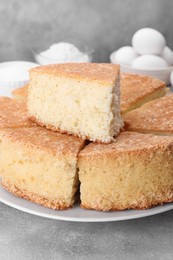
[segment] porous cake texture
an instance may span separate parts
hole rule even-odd
[[[128,132],[122,132],[112,144],[99,144],[91,143],[81,151],[78,162],[79,170],[79,177],[81,184],[80,188],[81,196],[81,207],[88,209],[92,209],[104,211],[132,209],[144,209],[149,208],[155,205],[173,201],[173,137],[167,136],[160,136]]]
[[[121,73],[121,113],[124,114],[132,110],[137,108],[150,101],[161,97],[165,95],[167,91],[166,84],[162,81],[153,77],[142,75],[135,74]]]
[[[123,126],[123,122],[120,113],[120,98],[119,75],[119,65],[107,64],[85,63],[68,63],[64,64],[60,64],[36,67],[30,71],[30,80],[28,92],[28,112],[30,119],[50,129],[78,136],[93,141],[109,143],[113,140],[113,136],[117,136]]]
[[[165,82],[163,82],[155,78],[148,76],[140,75],[136,74],[120,73],[121,82],[120,86],[121,98],[121,103],[120,101],[121,107],[121,114],[124,114],[132,110],[137,108],[150,101],[161,97],[165,95],[167,92],[167,90]],[[23,101],[27,102],[27,97],[28,85],[25,86],[17,89],[16,88],[13,92],[13,98]]]
[[[78,186],[77,163],[77,158],[79,151],[84,147],[84,141],[77,137],[63,135],[43,128],[38,126],[38,127],[10,129],[3,132],[1,147],[1,151],[3,151],[0,156],[0,169],[1,185],[10,192],[21,198],[27,199],[44,206],[54,209],[65,209],[70,207],[74,204],[75,196]]]
[[[124,114],[125,128],[126,130],[131,131],[146,133],[150,133],[164,135],[173,135],[173,94],[169,95],[150,102],[137,109],[130,112],[125,115]]]

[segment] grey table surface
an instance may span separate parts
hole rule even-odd
[[[102,223],[84,223],[68,222],[43,218],[19,211],[0,202],[0,260],[31,260],[74,259],[116,259],[125,260],[142,259],[173,260],[173,210],[160,214],[144,218],[136,219],[132,220]]]

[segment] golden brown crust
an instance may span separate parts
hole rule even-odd
[[[90,144],[80,153],[78,162],[79,172],[79,177],[81,184],[81,203],[84,208],[106,211],[133,209],[145,209],[168,202],[173,201],[173,137],[148,135],[130,132],[123,132],[116,138],[114,143],[107,145]]]
[[[12,183],[11,182],[2,180],[1,182],[1,186],[11,193],[18,197],[22,198],[23,199],[29,200],[33,202],[43,206],[49,208],[56,210],[62,210],[67,209],[72,207],[72,205],[67,205],[64,201],[60,201],[52,200],[46,198],[42,196],[37,195],[25,190],[21,190]]]
[[[37,127],[25,128],[11,129],[7,129],[4,131],[2,131],[4,138],[11,140],[13,142],[17,142],[22,144],[25,146],[31,146],[37,149],[45,150],[50,152],[55,155],[65,155],[78,154],[78,152],[84,145],[84,141],[77,137],[64,135],[53,131],[48,130],[42,127],[36,126]]]
[[[111,157],[118,156],[122,153],[123,154],[131,154],[131,152],[138,154],[149,151],[159,150],[160,152],[165,150],[166,148],[172,146],[173,148],[173,136],[160,136],[149,134],[144,134],[133,132],[123,131],[112,143],[108,144],[99,144],[91,143],[82,150],[79,155],[79,158],[83,158],[81,157],[87,158],[87,157],[91,159],[93,155],[94,156],[93,158],[104,157],[108,156],[111,160]]]
[[[146,133],[165,134],[173,134],[173,94],[166,96],[156,100],[150,102],[137,109],[130,112],[125,115],[124,116],[125,126],[125,130],[132,131],[142,132]]]
[[[8,191],[18,197],[31,201],[35,203],[43,206],[49,208],[56,210],[63,210],[68,209],[72,207],[72,205],[67,205],[64,201],[60,202],[62,201],[51,200],[43,197],[44,196],[39,196],[30,192],[25,190],[21,190],[18,188],[12,183],[11,182],[2,180],[1,182],[1,186]],[[170,194],[168,198],[163,201],[159,203],[158,202],[151,205],[145,204],[140,204],[139,202],[138,206],[130,206],[125,209],[120,206],[115,208],[111,208],[110,211],[124,210],[133,209],[139,209],[137,210],[147,209],[157,205],[161,205],[168,202],[172,202],[173,200],[173,193],[171,194]],[[98,206],[91,208],[91,206],[86,204],[81,204],[80,206],[85,209],[91,209],[100,211],[104,211],[104,209],[100,209],[100,207]]]
[[[37,67],[30,70],[30,75],[33,73],[53,74],[58,76],[75,78],[80,79],[84,79],[90,81],[96,81],[100,82],[104,85],[112,84],[112,80],[113,82],[117,76],[119,72],[119,65],[112,64],[106,63],[66,63],[62,64],[57,64],[42,66]]]
[[[18,101],[7,97],[0,97],[0,129],[7,128],[24,127],[28,127],[36,125],[36,124],[29,120],[28,120],[26,104],[23,102]]]
[[[90,140],[94,142],[95,143],[101,143],[99,144],[104,143],[102,142],[101,141],[97,139],[91,140],[91,138],[90,137],[85,135],[85,136],[76,135],[67,131],[62,130],[58,128],[56,128],[56,127],[49,124],[44,124],[38,120],[33,116],[29,116],[29,119],[34,122],[38,124],[40,126],[45,127],[49,130],[51,130],[61,134],[66,134],[68,136],[72,136],[80,138],[83,140]],[[110,142],[103,142],[106,143],[107,144],[111,142],[112,141],[113,141],[113,137],[112,140]],[[124,129],[120,129],[120,133],[122,130]]]
[[[160,91],[161,92],[157,94],[161,96],[162,96],[167,93],[166,92],[166,86],[165,82],[149,76],[139,75],[135,74],[121,73],[121,109],[122,113],[126,113],[130,110],[134,109],[135,105],[137,107],[142,105],[144,100],[146,102],[152,100],[152,95],[156,92]],[[147,99],[150,95],[151,97],[148,101]]]
[[[30,84],[26,84],[26,85],[20,88],[14,89],[12,92],[13,98],[18,100],[25,101],[27,100],[27,94],[28,96],[27,90],[28,92],[28,85]]]
[[[119,205],[119,207],[113,207],[108,211],[119,211],[132,209],[139,210],[144,210],[149,209],[155,206],[162,205],[166,203],[173,202],[173,191],[172,193],[168,192],[169,193],[167,198],[162,200],[161,202],[156,201],[152,201],[154,202],[148,204],[147,200],[146,202],[145,200],[143,203],[136,201],[136,203],[132,204],[130,204],[126,207]],[[99,206],[91,207],[91,205],[85,204],[81,204],[80,206],[85,209],[92,210],[103,211],[107,211],[107,209],[105,210]],[[163,194],[163,197],[165,197],[165,194]],[[161,196],[160,199],[162,196],[162,194],[159,195]]]

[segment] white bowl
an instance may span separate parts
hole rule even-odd
[[[170,75],[173,70],[173,66],[166,67],[162,68],[154,69],[136,69],[130,66],[122,64],[120,64],[121,70],[122,72],[131,73],[147,75],[152,76],[159,79],[163,81],[168,85],[170,84]],[[118,64],[119,64],[115,59],[111,53],[110,58],[111,63]]]
[[[0,96],[7,96],[11,97],[11,94],[14,89],[21,87],[25,85],[29,82],[29,75],[28,71],[32,68],[33,68],[39,65],[37,64],[32,62],[22,61],[9,61],[11,62],[6,62],[0,63]],[[18,70],[19,70],[17,75],[15,75],[16,68]],[[7,77],[7,71],[9,75]],[[13,72],[14,70],[14,74]]]

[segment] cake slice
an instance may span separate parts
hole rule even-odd
[[[68,63],[64,64],[60,64],[36,67],[30,71],[30,80],[28,92],[28,112],[30,119],[50,129],[65,133],[72,134],[89,140],[108,143],[113,140],[113,136],[117,136],[123,125],[122,119],[120,115],[119,70],[119,65],[108,64],[80,63]]]
[[[121,114],[124,114],[132,110],[137,108],[150,101],[161,97],[165,95],[167,92],[167,90],[165,82],[163,82],[155,78],[148,76],[140,75],[136,74],[120,73],[121,77],[120,91],[121,93]],[[26,102],[27,101],[27,97],[28,85],[25,85],[25,86],[14,90],[12,94],[14,99],[21,100]]]
[[[2,129],[11,128],[26,127],[30,127],[36,125],[35,123],[29,120],[28,119],[26,104],[22,103],[24,102],[17,101],[7,97],[0,97],[0,130]]]
[[[1,184],[5,189],[19,197],[30,200],[41,205],[54,209],[65,209],[70,207],[74,204],[75,196],[78,186],[77,163],[77,155],[84,145],[84,141],[76,137],[63,135],[43,128],[38,126],[38,127],[10,129],[3,132],[1,147],[1,151],[3,151],[0,155],[0,170]]]
[[[23,101],[26,102],[27,100],[27,94],[28,88],[28,84],[25,85],[25,86],[15,89],[12,91],[12,95],[15,100]]]
[[[153,77],[142,75],[123,73],[121,73],[121,113],[124,114],[132,110],[137,108],[150,101],[161,97],[165,95],[167,91],[166,84],[162,81]]]
[[[144,209],[149,208],[155,205],[173,201],[173,137],[167,136],[158,136],[146,134],[142,134],[133,132],[123,132],[110,144],[101,144],[91,143],[80,152],[78,164],[79,168],[79,177],[81,184],[80,188],[81,196],[81,206],[84,208],[105,211],[132,209]]]
[[[150,102],[137,109],[130,112],[125,115],[124,114],[125,128],[126,130],[131,131],[146,133],[149,133],[165,135],[173,135],[173,94],[169,95],[161,98]]]

